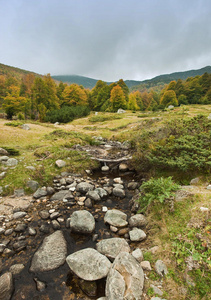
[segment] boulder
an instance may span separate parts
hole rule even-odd
[[[10,158],[6,161],[5,165],[6,163],[6,166],[11,167],[13,167],[17,165],[18,164],[18,160],[14,158]]]
[[[62,160],[57,160],[55,163],[58,168],[61,168],[65,166],[66,164],[66,162]]]
[[[98,201],[102,200],[101,199],[99,195],[96,191],[88,191],[86,195],[87,197],[97,202]]]
[[[54,233],[48,236],[44,239],[42,244],[39,248],[35,253],[32,259],[32,261],[30,269],[31,272],[41,272],[53,270],[59,267],[64,264],[66,258],[67,252],[67,246],[66,241],[64,238],[62,231],[55,231]]]
[[[38,199],[47,195],[47,191],[45,187],[41,187],[43,188],[38,188],[36,191],[33,195],[34,198],[37,199]]]
[[[141,250],[141,249],[138,248],[136,249],[131,253],[134,258],[140,263],[142,260],[143,262],[143,254]]]
[[[130,226],[132,227],[136,227],[140,228],[141,227],[145,227],[147,225],[147,221],[146,217],[142,214],[137,214],[133,216],[128,220],[130,221],[128,221]]]
[[[78,184],[76,188],[77,191],[83,194],[85,194],[90,191],[94,190],[94,186],[91,184],[87,182],[82,182]]]
[[[30,126],[26,124],[23,124],[22,126],[21,124],[21,128],[24,130],[30,130]]]
[[[124,163],[121,163],[119,166],[119,170],[122,172],[124,172],[128,170],[128,165]]]
[[[144,282],[144,274],[142,269],[140,265],[134,257],[130,254],[126,252],[121,252],[115,259],[111,269],[109,271],[106,283],[106,296],[109,300],[124,299],[122,300],[137,299],[141,299]]]
[[[24,268],[25,266],[22,264],[15,264],[11,266],[9,270],[13,275],[17,275],[17,274],[21,273],[21,272]]]
[[[141,241],[145,239],[146,237],[146,235],[144,231],[138,228],[134,227],[131,231],[129,231],[130,240],[133,241]]]
[[[62,190],[58,192],[57,192],[52,196],[51,196],[50,200],[53,201],[61,201],[69,195],[71,194],[72,195],[68,190]]]
[[[12,273],[10,272],[6,272],[8,273],[4,273],[0,278],[0,300],[10,300],[12,295],[13,289],[13,282]]]
[[[28,182],[27,180],[27,187],[30,187],[28,188],[35,192],[38,188],[39,187],[39,183],[38,182],[33,180],[29,180]]]
[[[21,211],[17,212],[13,214],[13,219],[18,219],[23,217],[28,213]]]
[[[162,260],[157,260],[155,264],[155,271],[156,271],[158,275],[162,276],[167,274],[168,272],[167,268],[165,264]]]
[[[79,277],[82,279],[89,281],[99,280],[100,279],[106,277],[108,273],[111,266],[111,262],[109,261],[107,257],[101,254],[96,250],[91,248],[88,248],[81,250],[69,255],[66,259],[67,263],[72,271]]]
[[[3,148],[0,148],[0,154],[1,156],[5,156],[9,155],[8,151]]]
[[[70,218],[70,227],[73,232],[75,232],[85,234],[89,234],[93,232],[95,228],[95,220],[92,214],[89,212],[85,210],[79,210],[81,211],[77,211],[73,212]]]
[[[104,217],[104,222],[109,224],[110,225],[117,227],[124,227],[129,223],[125,220],[127,220],[127,215],[121,211],[114,209],[107,211]]]
[[[125,196],[125,191],[122,189],[116,188],[116,186],[113,190],[113,192],[114,196],[122,198],[126,197]]]
[[[99,187],[100,188],[97,188],[93,191],[97,192],[101,199],[102,198],[103,199],[107,197],[108,196],[108,192],[104,189]]]
[[[126,111],[120,108],[119,108],[117,112],[119,114],[126,113]]]
[[[121,252],[129,252],[130,250],[130,248],[128,244],[125,239],[121,238],[112,238],[108,239],[102,240],[96,244],[96,247],[97,251],[106,256],[113,261],[117,255]]]

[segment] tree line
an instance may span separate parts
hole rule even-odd
[[[33,74],[25,74],[20,82],[15,77],[0,75],[0,108],[5,112],[8,119],[12,119],[15,116],[21,119],[33,119],[41,121],[60,122],[66,122],[70,121],[76,117],[80,117],[88,114],[90,110],[97,111],[101,111],[116,112],[119,108],[137,111],[137,110],[144,111],[164,109],[170,105],[174,106],[192,104],[211,104],[211,74],[205,73],[202,76],[190,77],[185,80],[172,81],[159,92],[154,90],[148,91],[134,91],[130,92],[128,87],[122,79],[114,83],[108,84],[100,80],[97,82],[94,88],[90,90],[76,84],[56,83],[49,74],[43,77],[37,77]]]

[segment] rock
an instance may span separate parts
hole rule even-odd
[[[86,281],[81,279],[79,282],[79,285],[81,289],[87,296],[92,297],[96,297],[97,293],[97,285],[95,281]]]
[[[200,180],[200,179],[201,178],[197,177],[195,178],[190,181],[190,185],[195,185],[199,184]]]
[[[25,212],[19,211],[21,212],[17,212],[13,214],[13,219],[18,219],[23,217],[26,216],[27,213]]]
[[[25,266],[22,264],[14,264],[16,265],[12,265],[9,270],[12,274],[12,275],[16,275],[20,273],[21,273],[21,272],[24,268]]]
[[[9,158],[6,162],[6,166],[11,167],[13,167],[17,165],[18,164],[18,160],[14,158]]]
[[[97,188],[93,191],[97,192],[100,197],[100,198],[105,199],[108,195],[108,193],[105,189],[101,188]]]
[[[110,300],[122,299],[126,300],[133,299],[141,299],[144,282],[144,274],[142,269],[140,265],[132,255],[126,252],[121,252],[115,259],[111,269],[109,271],[106,283],[106,297]]]
[[[91,248],[87,248],[82,250],[81,250],[74,253],[70,255],[66,258],[66,260],[70,268],[76,275],[82,279],[90,281],[98,280],[107,276],[108,273],[111,266],[111,264],[107,257],[101,254],[96,250]]]
[[[0,148],[0,154],[1,156],[5,156],[9,155],[8,151],[3,148]]]
[[[15,242],[13,245],[13,247],[16,252],[20,252],[22,250],[26,248],[27,244],[28,243],[24,240],[22,240]]]
[[[69,196],[67,195],[70,195],[70,192],[67,190],[62,190],[60,191],[55,193],[50,199],[52,201],[61,201],[65,198]]]
[[[85,210],[79,210],[81,211],[77,211],[73,212],[70,218],[70,227],[73,232],[81,233],[85,234],[89,234],[93,232],[95,228],[95,220],[91,213]]]
[[[25,195],[25,193],[24,189],[18,189],[14,190],[14,196],[17,197],[21,197]]]
[[[0,156],[0,162],[2,163],[6,163],[6,161],[10,158],[7,156]]]
[[[102,212],[107,212],[108,210],[109,209],[105,206],[102,207]]]
[[[209,119],[207,120],[211,120],[211,112],[207,118]]]
[[[133,216],[128,220],[130,221],[128,221],[130,226],[132,227],[136,227],[140,228],[141,227],[145,227],[147,225],[147,221],[146,217],[142,214],[137,214]]]
[[[126,197],[125,196],[125,191],[123,189],[115,188],[114,187],[113,192],[114,196],[122,198]]]
[[[173,105],[169,105],[168,108],[169,109],[171,110],[175,108],[174,107]]]
[[[7,236],[13,233],[14,229],[12,228],[8,228],[10,229],[5,230],[4,235]]]
[[[42,198],[40,197],[45,197],[47,194],[46,187],[41,187],[43,188],[38,188],[36,191],[33,195],[34,198],[37,199]]]
[[[13,289],[13,282],[12,273],[10,272],[8,272],[4,274],[0,277],[0,300],[10,300],[12,295]]]
[[[0,186],[0,196],[3,192],[3,188],[4,187]]]
[[[141,265],[142,269],[147,271],[151,271],[152,269],[149,261],[141,261]]]
[[[121,184],[115,184],[114,182],[113,186],[114,188],[123,189],[124,189],[124,186]]]
[[[122,228],[118,231],[118,235],[122,236],[126,234],[128,234],[129,230],[129,228]]]
[[[82,182],[78,184],[76,188],[77,191],[83,194],[87,194],[86,193],[93,190],[94,188],[95,187],[91,184],[86,182]]]
[[[126,113],[126,111],[120,108],[119,108],[117,112],[119,114]]]
[[[136,249],[131,253],[134,258],[140,263],[142,260],[143,262],[143,252],[138,248]]]
[[[48,224],[42,224],[39,229],[41,233],[42,232],[46,234],[50,233],[50,228]]]
[[[144,231],[135,227],[130,231],[129,232],[130,240],[133,241],[141,241],[145,239],[146,237],[146,235]]]
[[[46,188],[47,194],[48,195],[52,195],[56,192],[55,191],[53,187],[48,187]]]
[[[65,166],[66,164],[66,162],[62,160],[57,160],[55,163],[57,167],[61,168]]]
[[[200,207],[200,210],[203,212],[208,212],[209,210],[209,208],[205,207]]]
[[[138,188],[139,186],[138,182],[129,182],[128,185],[128,189],[130,190],[134,190]]]
[[[21,129],[26,130],[30,130],[30,126],[26,124],[22,124],[24,125],[21,125]]]
[[[150,286],[153,290],[155,295],[156,294],[160,296],[164,295],[163,294],[163,293],[159,288],[152,284],[150,284]]]
[[[15,231],[18,232],[22,232],[26,230],[27,226],[25,223],[20,223],[22,224],[18,224],[15,228]]]
[[[4,178],[6,176],[6,172],[2,172],[1,174],[0,172],[0,180]]]
[[[38,188],[39,187],[39,183],[38,182],[33,180],[29,180],[29,182],[28,180],[26,184],[29,188],[29,189],[35,192]]]
[[[98,201],[102,200],[101,199],[99,195],[96,191],[88,191],[86,195],[87,197],[97,202]]]
[[[209,184],[206,188],[206,189],[211,190],[211,184]]]
[[[36,289],[40,292],[44,291],[46,287],[46,284],[43,282],[39,280],[37,279],[39,278],[34,278],[34,280],[36,284]]]
[[[108,167],[110,166],[105,165],[101,167],[101,171],[104,172],[108,172],[110,168]]]
[[[87,198],[84,203],[85,207],[92,208],[93,207],[92,202],[90,198]]]
[[[54,213],[50,214],[50,219],[53,220],[58,218],[60,214],[59,212],[52,212]]]
[[[127,220],[127,215],[121,211],[114,209],[107,211],[104,217],[104,222],[109,224],[110,225],[117,227],[123,227],[127,225],[129,223],[125,220]]]
[[[3,234],[5,231],[5,229],[1,227],[0,228],[0,234]]]
[[[49,212],[46,210],[41,210],[43,211],[39,211],[39,213],[38,213],[41,218],[41,219],[45,220],[49,218],[50,216]]]
[[[67,245],[62,232],[60,231],[55,231],[55,232],[44,239],[42,244],[39,248],[35,253],[32,259],[32,261],[30,269],[31,272],[41,272],[53,270],[59,267],[64,264],[66,258],[67,252]]]
[[[96,244],[96,247],[97,251],[106,256],[113,261],[117,255],[121,252],[129,252],[130,250],[130,248],[128,244],[125,239],[121,238],[112,238],[108,239],[102,240]]]
[[[54,230],[59,230],[61,227],[58,221],[56,220],[52,220],[52,226]]]
[[[29,227],[28,230],[30,236],[32,236],[36,235],[37,232],[36,229],[35,229],[31,227]]]
[[[35,171],[37,169],[33,166],[26,166],[27,171],[28,170]]]
[[[161,260],[157,260],[155,264],[155,270],[158,274],[158,275],[162,276],[167,274],[168,272],[167,268],[163,261]]]
[[[123,182],[121,178],[119,177],[115,178],[114,178],[113,182],[114,180],[114,183],[123,184]]]
[[[121,163],[119,166],[119,170],[122,172],[126,172],[128,169],[128,165],[124,163]]]

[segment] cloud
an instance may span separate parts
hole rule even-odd
[[[0,62],[44,74],[48,73],[55,74],[77,74],[110,81],[118,80],[119,78],[128,79],[146,79],[161,74],[193,68],[199,68],[210,64],[211,58],[211,21],[210,17],[211,5],[210,0],[179,0],[175,1],[169,0],[133,0],[129,1],[123,0],[106,0],[102,1],[96,0],[38,0],[34,1],[22,0],[12,0],[8,1],[0,0],[0,4],[3,9],[0,14],[0,26],[5,30],[0,33],[0,37],[3,47],[0,48]]]

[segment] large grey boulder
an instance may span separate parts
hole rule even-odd
[[[129,223],[125,220],[127,220],[127,215],[121,211],[114,209],[107,211],[104,217],[104,222],[109,224],[110,225],[117,227],[123,227],[127,225]]]
[[[81,211],[77,211],[73,212],[70,218],[70,227],[73,232],[81,233],[85,234],[89,234],[93,232],[95,228],[95,220],[92,214],[89,212],[85,210],[79,210]]]
[[[78,184],[76,188],[77,191],[83,194],[85,194],[90,191],[94,190],[94,186],[91,184],[87,182],[82,182]]]
[[[122,299],[124,300],[141,299],[144,282],[144,274],[142,269],[140,265],[134,257],[130,254],[126,252],[121,252],[115,259],[111,269],[109,271],[106,283],[106,297],[110,300]]]
[[[82,279],[89,281],[99,280],[100,279],[106,277],[108,273],[111,266],[111,262],[109,261],[107,257],[101,254],[96,250],[91,248],[88,248],[81,250],[69,255],[66,259],[67,262],[70,268],[76,275]]]
[[[13,167],[17,165],[18,164],[18,160],[14,158],[10,158],[6,161],[5,165],[6,163],[6,166],[11,167]]]
[[[30,126],[26,124],[23,124],[22,126],[21,124],[21,128],[24,130],[30,130]]]
[[[30,266],[30,271],[35,272],[41,272],[53,270],[59,267],[64,264],[67,254],[67,246],[66,241],[63,235],[62,231],[55,231],[55,232],[44,239],[42,244],[39,248],[35,253],[32,259],[31,268]]]
[[[130,250],[130,248],[126,240],[122,238],[112,238],[108,239],[102,240],[96,244],[96,250],[106,256],[112,260],[114,260],[117,255],[121,252],[129,252]]]
[[[0,278],[0,300],[10,300],[12,295],[13,289],[13,282],[12,273],[10,272],[6,272],[8,273],[4,273]]]
[[[133,227],[145,227],[147,225],[147,221],[146,217],[142,214],[137,214],[133,216],[128,220],[130,221],[128,221],[130,226]]]
[[[134,227],[131,231],[129,231],[130,240],[133,241],[141,241],[145,239],[146,237],[146,235],[144,231],[138,228]]]

